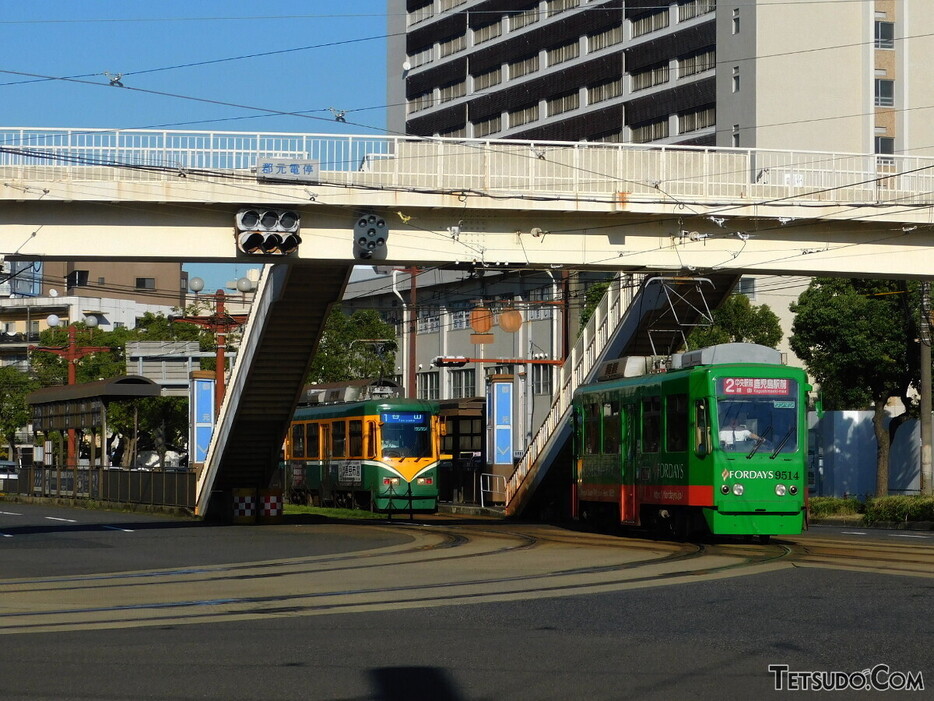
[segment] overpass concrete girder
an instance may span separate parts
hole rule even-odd
[[[390,235],[385,259],[357,260],[361,264],[406,265],[474,264],[491,267],[535,267],[705,273],[732,271],[753,274],[842,275],[885,277],[923,277],[934,265],[930,226],[869,219],[840,219],[828,210],[818,219],[813,208],[804,208],[808,217],[773,216],[739,207],[709,214],[672,205],[603,204],[599,209],[594,203],[505,201],[476,196],[405,195],[381,192],[351,197],[341,190],[341,204],[327,204],[325,193],[310,201],[304,188],[269,186],[235,197],[209,189],[201,192],[202,202],[182,201],[163,183],[129,183],[144,191],[122,192],[117,183],[94,183],[114,188],[109,201],[42,199],[32,184],[18,201],[0,198],[0,252],[11,258],[51,260],[111,259],[121,260],[307,263],[354,262],[353,225],[360,212],[375,211],[389,221]],[[287,206],[301,213],[303,243],[295,255],[281,257],[249,256],[236,250],[233,222],[237,209],[260,202],[265,206]],[[296,202],[300,190],[305,201]]]

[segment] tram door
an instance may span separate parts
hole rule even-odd
[[[620,521],[626,523],[635,523],[637,519],[636,506],[636,482],[635,478],[636,466],[636,428],[638,424],[635,418],[636,405],[624,404],[621,408],[621,424],[620,428],[621,436],[620,452],[621,466],[621,482]]]
[[[322,455],[321,479],[322,497],[330,501],[333,497],[333,493],[335,486],[335,475],[332,471],[333,459],[333,448],[331,440],[331,427],[329,423],[322,423],[320,427]]]

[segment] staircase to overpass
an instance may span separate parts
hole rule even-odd
[[[198,483],[197,514],[209,516],[224,512],[233,489],[268,489],[278,464],[284,437],[330,309],[341,299],[353,266],[331,264],[325,267],[267,265],[259,285],[250,319],[246,327],[226,395]]]
[[[603,361],[625,356],[667,355],[680,349],[692,328],[709,324],[712,312],[732,291],[740,277],[732,272],[702,277],[645,277],[638,286],[625,284],[624,276],[618,275],[584,328],[560,370],[560,377],[550,410],[506,484],[505,514],[519,517],[528,509],[537,490],[550,470],[562,468],[558,463],[571,437],[571,401],[577,386],[594,381]]]

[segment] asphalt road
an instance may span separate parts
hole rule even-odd
[[[890,672],[921,673],[926,691],[896,694],[900,698],[927,698],[934,683],[932,604],[934,597],[934,539],[897,539],[891,532],[842,533],[850,529],[816,529],[795,543],[759,547],[728,543],[697,546],[583,534],[548,526],[434,519],[410,525],[312,523],[257,527],[212,527],[188,520],[0,503],[0,698],[7,699],[623,699],[705,699],[779,697],[769,665],[787,665],[789,670],[852,673],[886,663]]]

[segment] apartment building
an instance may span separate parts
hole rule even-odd
[[[934,87],[924,71],[934,52],[934,4],[926,0],[870,0],[866,2],[789,2],[785,0],[662,0],[389,0],[388,90],[389,126],[393,132],[430,136],[603,141],[918,155],[934,155]]]

